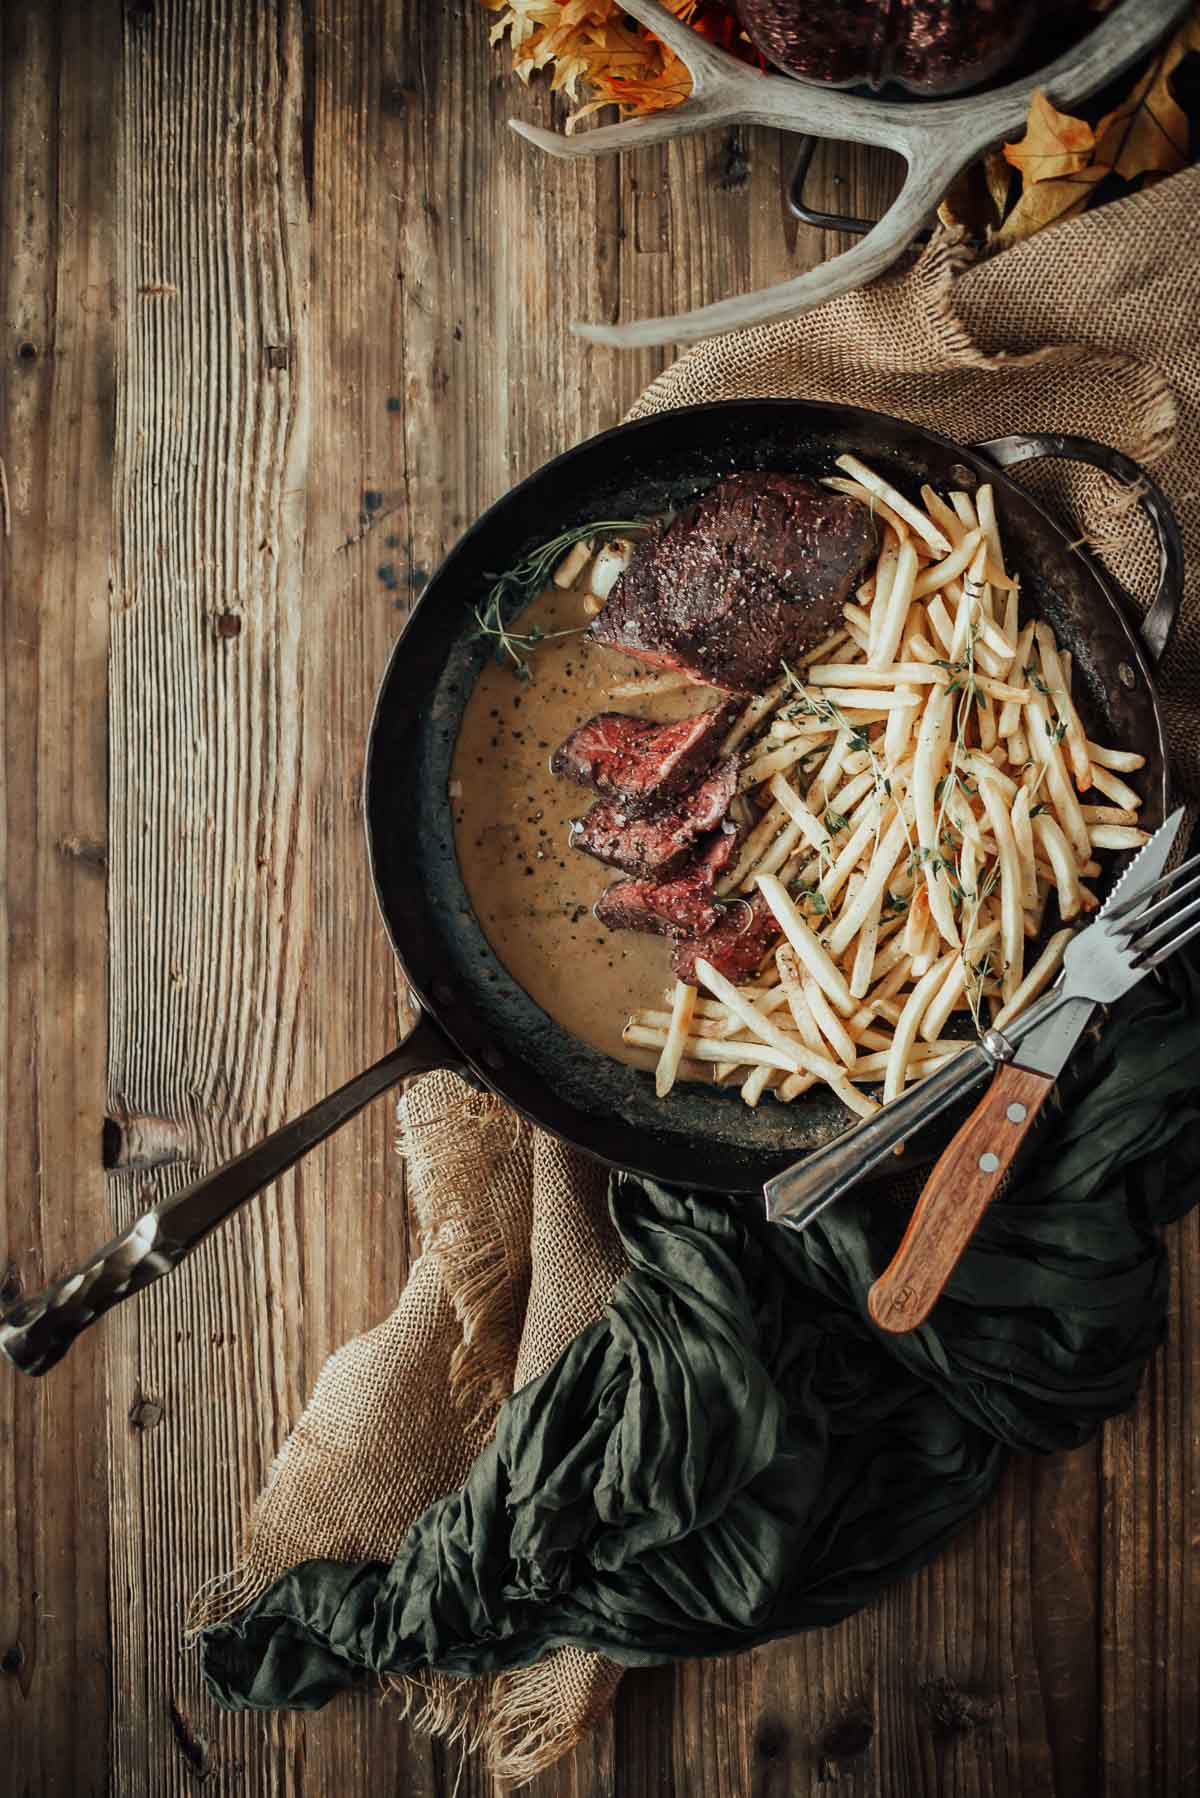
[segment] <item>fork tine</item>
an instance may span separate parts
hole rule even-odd
[[[1200,853],[1183,862],[1178,868],[1163,875],[1157,880],[1135,892],[1125,901],[1115,907],[1107,915],[1107,921],[1114,922],[1129,917],[1131,913],[1139,912],[1147,900],[1163,893],[1181,877],[1200,867]]]
[[[1181,935],[1182,928],[1200,917],[1200,894],[1148,931],[1132,939],[1131,947],[1135,961],[1147,960],[1153,954],[1154,962],[1170,954],[1194,933],[1190,930]]]
[[[1189,908],[1189,916],[1195,915],[1196,921],[1178,936],[1157,950],[1143,964],[1149,969],[1157,968],[1160,964],[1200,934],[1200,911],[1196,908]]]
[[[1200,871],[1190,879],[1121,924],[1121,930],[1129,932],[1132,938],[1142,937],[1148,928],[1164,918],[1172,918],[1183,900],[1200,888]],[[1184,864],[1171,879],[1177,879],[1193,864]],[[1200,857],[1194,859],[1195,865],[1200,869]]]

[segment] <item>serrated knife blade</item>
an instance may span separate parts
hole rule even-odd
[[[1064,961],[1064,972],[1054,993],[1058,1003],[1045,1019],[1020,1035],[1014,1058],[1015,1065],[1050,1078],[1058,1077],[1101,1003],[1111,1003],[1141,979],[1145,970],[1136,968],[1120,937],[1110,930],[1106,921],[1118,905],[1124,906],[1159,880],[1168,863],[1184,814],[1182,807],[1172,814],[1135,856],[1091,924],[1069,944]]]

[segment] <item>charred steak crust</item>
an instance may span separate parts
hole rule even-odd
[[[839,626],[842,608],[878,548],[876,525],[866,505],[806,478],[776,473],[743,473],[725,479],[639,546],[590,630],[597,639],[636,658],[730,691],[762,690],[778,675],[781,663],[795,657]]]
[[[696,985],[696,961],[703,957],[730,981],[744,980],[756,972],[766,952],[781,936],[779,925],[762,895],[757,892],[747,901],[736,901],[725,907],[716,925],[680,944],[672,956],[672,969],[677,979]]]
[[[698,840],[722,824],[736,790],[739,761],[737,754],[725,758],[666,809],[656,809],[639,819],[630,819],[617,803],[598,800],[585,815],[572,824],[570,845],[606,864],[638,877],[664,880],[681,869],[691,855]]]
[[[616,712],[598,714],[577,729],[554,752],[549,766],[556,775],[590,786],[605,798],[616,802],[627,818],[637,818],[674,800],[715,758],[737,709],[728,701],[697,715],[663,724]]]
[[[598,921],[611,929],[630,929],[677,937],[687,937],[711,931],[719,924],[724,910],[714,897],[715,882],[733,860],[739,840],[736,831],[723,829],[716,831],[704,846],[701,854],[684,872],[667,881],[625,879],[611,884],[596,903],[593,913]]]

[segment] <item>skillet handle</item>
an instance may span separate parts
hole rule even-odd
[[[173,1270],[222,1222],[362,1109],[371,1100],[406,1077],[439,1068],[463,1068],[462,1057],[424,1011],[406,1040],[372,1067],[222,1167],[208,1173],[148,1211],[80,1266],[32,1297],[18,1301],[0,1315],[0,1350],[21,1372],[40,1376],[62,1358],[78,1335],[109,1308]]]
[[[1005,470],[1035,459],[1057,458],[1084,462],[1102,471],[1136,492],[1139,507],[1152,526],[1158,546],[1160,567],[1157,591],[1139,629],[1140,642],[1152,667],[1158,667],[1168,646],[1182,602],[1184,590],[1184,550],[1179,526],[1172,508],[1161,488],[1136,461],[1119,451],[1087,437],[1055,434],[1017,434],[973,444],[972,449]]]

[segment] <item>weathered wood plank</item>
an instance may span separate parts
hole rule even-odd
[[[728,133],[594,164],[547,164],[503,129],[508,114],[561,123],[563,104],[506,76],[474,0],[435,9],[385,0],[159,0],[111,10],[26,3],[2,24],[0,234],[17,252],[0,266],[0,444],[12,493],[12,537],[0,535],[5,773],[0,1141],[6,1177],[6,1250],[28,1281],[53,1271],[151,1193],[183,1180],[344,1079],[393,1040],[400,1000],[362,865],[357,779],[370,702],[397,625],[445,549],[483,505],[563,446],[615,421],[663,360],[580,348],[571,321],[668,311],[781,278],[844,246],[786,213],[793,146],[764,132]],[[328,1350],[390,1307],[409,1257],[389,1107],[379,1105],[335,1139],[159,1290],[110,1317],[43,1389],[0,1381],[0,1717],[30,1795],[118,1794],[247,1793],[401,1790],[418,1798],[489,1793],[479,1761],[416,1737],[386,1704],[343,1704],[310,1718],[229,1719],[208,1705],[178,1635],[189,1591],[235,1557],[243,1516]],[[534,1782],[535,1798],[845,1792],[1172,1797],[1195,1781],[1197,1743],[1196,1396],[1199,1226],[1176,1231],[1173,1329],[1135,1418],[1108,1431],[1103,1450],[1010,1471],[997,1502],[926,1574],[843,1626],[730,1660],[628,1675],[612,1718],[571,1760]],[[106,843],[104,674],[111,547],[109,1113],[163,1144],[160,1164],[100,1176],[104,916],[93,844]],[[890,160],[822,146],[808,186],[813,204],[877,215],[895,188]]]
[[[141,1170],[139,1181],[157,1188],[240,1147],[380,1054],[396,1030],[393,971],[370,902],[356,790],[373,685],[395,627],[391,605],[343,549],[378,482],[387,422],[366,375],[385,335],[392,285],[361,212],[376,69],[368,16],[355,43],[290,5],[181,3],[127,16],[118,205],[125,268],[115,503],[120,522],[111,671],[112,818],[110,1106],[118,1120],[163,1117],[176,1129],[185,1166]],[[186,1270],[111,1320],[110,1341],[124,1377],[164,1408],[157,1430],[111,1438],[113,1502],[138,1603],[114,1610],[114,1687],[139,1697],[118,1709],[112,1784],[124,1794],[190,1791],[198,1766],[188,1735],[203,1737],[218,1790],[267,1793],[295,1784],[308,1751],[304,1721],[218,1718],[200,1694],[194,1657],[180,1657],[179,1633],[190,1592],[236,1556],[245,1512],[328,1350],[387,1309],[404,1277],[406,1250],[387,1108],[378,1108],[325,1147],[197,1255]],[[341,1790],[364,1764],[395,1777],[409,1760],[406,1731],[373,1705],[321,1732],[322,1779]]]
[[[104,8],[78,18],[69,56],[55,20],[35,6],[0,15],[0,728],[4,761],[0,806],[0,1282],[6,1299],[38,1286],[106,1232],[108,1213],[100,1152],[104,1099],[104,991],[106,802],[104,691],[108,600],[114,315],[112,114],[105,91],[114,63],[113,16]],[[34,1797],[103,1792],[107,1717],[110,1703],[104,1345],[37,1384],[5,1371],[0,1378],[0,1727],[7,1789]]]

